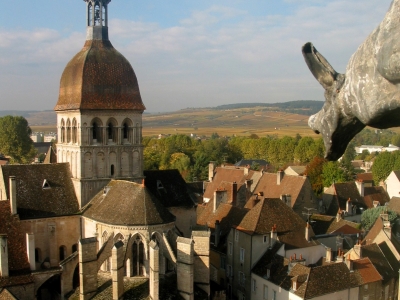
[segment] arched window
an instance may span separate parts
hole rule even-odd
[[[69,119],[68,118],[66,126],[67,128],[67,134],[66,139],[67,137],[67,143],[70,143],[71,141],[71,123]]]
[[[59,259],[60,261],[64,260],[67,256],[67,250],[65,246],[60,246],[59,249]]]
[[[107,129],[108,137],[109,140],[113,140],[114,134],[113,130],[114,132],[113,124],[110,122],[108,125]]]
[[[73,143],[77,143],[77,122],[75,118],[74,118],[72,122],[72,141]]]
[[[74,252],[78,251],[78,244],[74,244],[73,246],[72,244],[72,253],[76,253]]]
[[[124,123],[123,126],[123,137],[124,139],[128,139],[129,128],[127,123]]]
[[[61,121],[61,135],[60,139],[61,143],[64,143],[65,141],[65,123],[63,118]]]
[[[113,164],[112,163],[110,170],[111,176],[114,176],[115,170],[115,168]]]
[[[92,132],[92,136],[93,140],[97,140],[98,128],[98,126],[96,122],[94,122],[92,128],[93,128]]]
[[[100,119],[96,118],[91,122],[91,137],[92,139],[91,144],[95,144],[103,142],[102,141],[102,123]]]

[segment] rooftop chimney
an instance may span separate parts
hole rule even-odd
[[[349,253],[346,259],[346,264],[349,270],[352,271],[353,271],[353,262],[350,258],[350,254]]]
[[[142,182],[142,188],[145,188],[145,179],[143,177]]]
[[[209,164],[209,172],[208,179],[211,183],[212,182],[214,175],[216,164],[216,162],[212,161],[210,161]]]
[[[7,234],[0,234],[0,272],[2,277],[9,277],[8,255]]]
[[[346,203],[346,211],[348,215],[352,215],[352,204],[350,199],[349,197]]]
[[[275,223],[271,230],[271,248],[272,246],[275,242],[277,239],[277,228]]]
[[[342,210],[341,212],[340,207],[337,213],[336,220],[336,222],[339,222],[342,218],[341,219],[342,214]]]
[[[358,240],[357,244],[356,245],[355,244],[353,248],[355,253],[360,257],[358,258],[362,258],[362,249],[360,241]]]
[[[362,179],[360,179],[356,181],[357,188],[361,197],[364,197],[364,183]]]
[[[17,194],[16,181],[16,177],[14,176],[10,176],[9,179],[9,197],[10,201],[11,213],[13,215],[17,214]]]
[[[310,239],[310,226],[308,222],[306,223],[305,232],[305,238],[309,243]]]
[[[232,206],[236,206],[237,205],[236,201],[237,203],[237,184],[238,183],[234,182],[232,184]]]
[[[327,262],[331,262],[332,260],[332,253],[331,248],[326,248],[326,256],[325,261]]]
[[[284,176],[284,174],[283,170],[279,170],[277,173],[277,185],[280,185],[282,180]]]
[[[244,170],[244,174],[246,177],[249,173],[250,167],[250,165],[246,165],[243,170]]]

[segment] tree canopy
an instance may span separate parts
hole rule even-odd
[[[6,155],[11,157],[11,163],[30,163],[36,154],[36,150],[34,146],[33,142],[30,137],[31,131],[27,121],[24,117],[18,116],[9,116],[0,117],[0,152]]]
[[[393,211],[384,206],[379,206],[375,208],[371,208],[364,211],[361,216],[361,222],[362,228],[368,231],[374,224],[379,216],[383,213],[387,212],[389,221],[392,223],[397,217],[397,214]]]

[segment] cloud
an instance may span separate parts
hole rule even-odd
[[[381,0],[325,1],[286,0],[292,7],[291,13],[273,14],[261,14],[233,7],[212,5],[204,10],[197,10],[168,27],[163,27],[159,23],[116,19],[110,20],[110,38],[115,48],[128,58],[134,68],[139,81],[142,97],[149,111],[173,110],[188,107],[197,107],[239,102],[272,102],[305,99],[323,99],[323,92],[308,70],[301,54],[301,45],[310,40],[337,70],[343,72],[351,55],[383,17],[390,1],[385,0],[386,8]],[[18,80],[7,79],[8,85],[14,87],[22,83],[30,87],[29,76],[18,75],[18,70],[23,73],[31,74],[30,63],[38,67],[35,82],[42,78],[44,86],[48,82],[54,83],[54,77],[59,78],[65,65],[82,46],[85,34],[73,32],[66,36],[50,29],[36,29],[31,31],[7,30],[0,28],[0,65],[15,73]],[[51,94],[42,91],[35,95],[26,91],[26,97],[42,98],[43,108],[51,108],[56,104],[58,83]],[[1,90],[8,88],[0,83]],[[9,92],[9,97],[15,97]],[[0,82],[4,75],[0,75]]]

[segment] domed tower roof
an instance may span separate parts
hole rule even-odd
[[[127,59],[114,48],[108,38],[108,3],[112,0],[84,0],[87,4],[87,34],[86,41],[82,50],[75,55],[65,68],[60,81],[59,98],[54,110],[58,111],[76,109],[131,109],[143,111],[145,107],[142,101],[136,76],[132,67]]]

